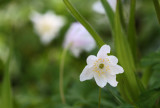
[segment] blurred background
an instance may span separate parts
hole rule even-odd
[[[67,32],[72,24],[76,21],[67,10],[62,0],[0,0],[0,91],[2,91],[2,84],[7,60],[11,51],[12,53],[9,68],[14,108],[95,108],[98,104],[98,88],[94,80],[80,82],[79,76],[86,64],[86,58],[90,55],[96,55],[98,50],[97,46],[88,51],[82,50],[79,56],[75,56],[73,52],[74,48],[69,50],[66,55],[64,70],[64,92],[67,104],[62,104],[59,89],[59,75],[61,56],[64,49],[64,44]],[[145,68],[149,66],[153,66],[152,69],[151,79],[149,81],[149,86],[153,88],[160,85],[160,29],[153,4],[151,0],[137,0],[136,13],[136,24],[138,48],[139,61],[137,73],[140,78]],[[78,10],[100,35],[105,42],[111,46],[113,52],[114,54],[114,45],[111,33],[111,28],[109,24],[107,16],[102,12],[95,11],[92,6],[99,0],[70,0]],[[102,108],[116,108],[133,107],[126,103],[122,105],[117,101],[113,94],[120,98],[117,88],[113,88],[108,85],[102,91]],[[46,35],[45,31],[52,29],[40,23],[43,18],[50,23],[58,23],[50,20],[51,19],[42,17],[48,12],[55,15],[47,15],[52,17],[61,19],[61,24],[51,27],[57,30]],[[123,0],[124,13],[127,23],[129,15],[129,0]],[[45,40],[43,40],[44,35],[50,37]],[[38,28],[42,25],[46,27]],[[73,36],[78,34],[74,32]],[[39,32],[41,30],[44,32]]]

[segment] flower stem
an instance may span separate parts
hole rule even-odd
[[[99,99],[98,108],[100,108],[101,100],[101,88],[99,88]]]
[[[67,53],[69,46],[65,48],[62,53],[60,65],[60,74],[59,78],[60,76],[59,81],[59,86],[61,99],[63,104],[67,103],[66,102],[64,94],[63,84],[63,80],[64,68],[65,57]]]
[[[69,0],[63,0],[66,6],[74,17],[84,26],[96,41],[99,47],[103,46],[105,43],[104,42],[94,29],[92,27],[80,14],[75,8],[76,7],[73,7],[71,3],[70,4]]]

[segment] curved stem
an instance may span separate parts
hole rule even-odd
[[[92,27],[80,14],[75,8],[76,7],[73,7],[71,3],[67,0],[63,0],[66,6],[74,17],[84,26],[96,41],[99,47],[103,46],[105,44],[101,38],[97,33],[96,31],[95,33],[95,31]]]
[[[59,87],[61,99],[63,104],[65,104],[66,103],[64,94],[63,83],[63,79],[64,67],[65,57],[67,53],[69,46],[65,48],[62,53],[60,65],[60,70],[59,83]]]
[[[100,108],[101,100],[101,88],[99,88],[99,99],[98,108]]]

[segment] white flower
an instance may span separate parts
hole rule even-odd
[[[1,42],[0,45],[0,61],[1,59],[3,63],[6,63],[9,56],[9,51],[10,53],[9,49],[6,44],[5,44]]]
[[[72,52],[75,57],[79,57],[79,56],[82,51],[86,51],[88,52],[95,48],[96,46],[96,44],[94,40],[90,34],[88,32],[80,23],[76,22],[77,23],[73,23],[69,29],[67,33],[65,38],[64,45],[65,48],[69,46],[70,51]]]
[[[103,45],[99,51],[97,55],[97,57],[93,55],[90,55],[87,59],[87,65],[83,70],[80,76],[80,81],[83,81],[92,79],[94,77],[97,84],[99,86],[102,88],[103,88],[108,82],[111,86],[116,87],[118,83],[116,80],[116,74],[123,73],[124,71],[122,67],[118,65],[117,66],[118,60],[115,56],[108,56],[107,53],[110,53],[110,46],[108,45]]]
[[[104,10],[103,6],[100,1],[98,1],[94,3],[93,6],[93,10],[101,14],[105,14],[105,10]],[[107,0],[107,1],[110,5],[114,12],[115,12],[116,8],[117,0]]]
[[[31,16],[31,20],[34,24],[34,26],[36,33],[40,36],[40,40],[41,40],[43,44],[49,44],[57,35],[59,31],[64,24],[64,22],[65,22],[63,17],[59,16],[58,16],[52,12],[51,11],[47,12],[47,13],[43,15],[36,12],[33,12]]]

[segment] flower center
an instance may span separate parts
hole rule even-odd
[[[104,64],[100,63],[102,64],[99,64],[99,68],[102,69],[104,68]]]

